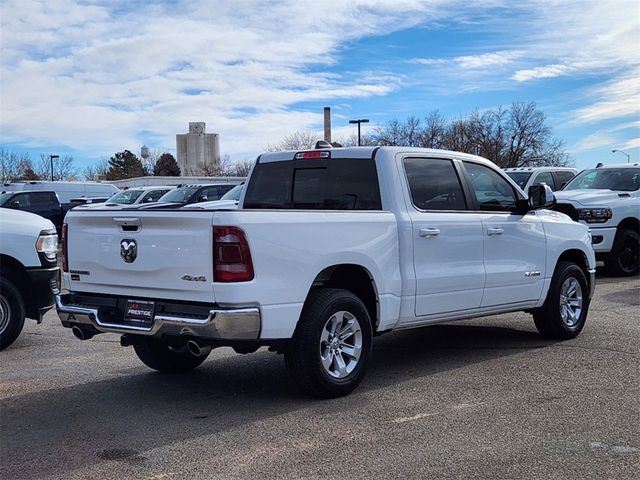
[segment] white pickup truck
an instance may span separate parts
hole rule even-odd
[[[601,166],[583,171],[567,184],[561,192],[556,192],[557,203],[553,208],[590,227],[596,259],[604,261],[606,268],[610,274],[622,276],[638,275],[640,268],[640,163]]]
[[[73,210],[67,215],[64,230],[64,279],[70,293],[56,298],[61,322],[83,340],[104,332],[120,333],[122,346],[133,345],[139,358],[152,369],[176,372],[191,370],[201,364],[212,347],[229,346],[244,354],[265,346],[285,354],[285,363],[301,388],[312,396],[333,397],[350,393],[363,378],[370,356],[373,336],[390,330],[515,311],[531,312],[540,333],[547,338],[570,339],[583,329],[594,287],[595,258],[588,229],[563,214],[543,209],[554,202],[548,185],[533,186],[528,199],[509,177],[486,159],[455,152],[394,147],[320,148],[311,151],[266,153],[258,157],[236,210]]]
[[[0,350],[9,346],[17,339],[23,329],[25,317],[34,319],[40,324],[44,315],[54,304],[54,295],[60,293],[60,270],[57,265],[58,239],[53,222],[35,214],[6,208],[0,208]]]

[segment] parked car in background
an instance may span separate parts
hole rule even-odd
[[[566,167],[520,167],[516,168],[508,168],[504,169],[505,173],[514,180],[523,191],[527,193],[530,186],[544,183],[548,185],[552,191],[558,191],[572,179],[577,173],[577,169]]]
[[[218,200],[227,192],[237,185],[233,183],[220,183],[218,184],[208,184],[182,185],[170,191],[158,199],[156,203],[143,206],[144,209],[167,208],[179,208],[189,204]]]
[[[64,281],[70,293],[57,297],[57,310],[63,324],[82,340],[107,332],[122,334],[121,345],[132,346],[143,363],[158,371],[185,372],[200,366],[213,347],[230,346],[240,353],[252,353],[264,345],[282,354],[295,383],[308,393],[325,398],[349,394],[361,381],[369,363],[374,336],[387,331],[515,311],[529,311],[541,336],[561,340],[576,337],[584,327],[595,284],[595,259],[588,228],[557,212],[545,209],[555,201],[548,185],[531,186],[528,199],[509,177],[488,160],[463,153],[401,147],[357,147],[264,153],[258,158],[241,197],[241,209],[193,209],[121,211],[74,209],[67,215]],[[166,195],[181,194],[179,188]]]
[[[97,182],[78,182],[56,181],[28,181],[26,182],[5,183],[0,187],[0,191],[5,192],[32,191],[52,191],[56,193],[61,204],[69,204],[72,198],[87,197],[110,197],[120,190],[112,184]]]
[[[554,209],[563,212],[575,220],[589,226],[591,231],[593,247],[599,260],[604,261],[606,269],[612,274],[628,276],[640,274],[640,163],[602,166],[596,168],[584,170],[565,186],[563,190],[556,193],[557,204]]]
[[[60,293],[60,273],[57,265],[58,237],[52,222],[32,213],[0,208],[0,351],[12,344],[22,331],[26,317],[34,319],[40,324],[44,315],[54,304],[54,295]]]
[[[220,200],[209,201],[198,203],[194,205],[187,205],[182,208],[214,209],[231,209],[238,208],[239,200],[244,189],[244,181],[243,183],[235,186],[221,197]]]
[[[68,210],[74,206],[71,204],[63,205],[59,202],[57,194],[52,191],[22,191],[18,192],[9,192],[0,194],[0,207],[34,213],[51,221],[59,233],[62,226],[63,220]]]
[[[145,204],[157,202],[160,198],[168,192],[176,188],[172,186],[146,186],[144,187],[138,187],[128,188],[121,191],[109,198],[103,203],[95,203],[84,208],[113,207],[120,207],[125,208],[130,207],[134,207]]]

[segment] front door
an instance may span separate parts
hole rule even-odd
[[[483,238],[484,264],[486,272],[486,284],[481,306],[488,307],[531,302],[539,299],[542,292],[545,275],[546,247],[546,239],[542,223],[535,213],[519,214],[515,213],[518,196],[510,183],[497,172],[485,165],[471,162],[464,162],[464,166],[470,180],[472,190],[475,195],[483,230]]]

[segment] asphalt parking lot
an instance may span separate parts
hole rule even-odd
[[[131,348],[121,348],[117,335],[102,335],[82,343],[60,325],[56,315],[50,312],[41,326],[29,321],[17,343],[0,354],[0,479],[56,479],[119,478],[156,479],[310,478],[534,478],[546,479],[637,478],[640,473],[640,280],[600,277],[585,329],[576,340],[557,343],[540,339],[529,315],[517,313],[387,334],[375,340],[373,361],[363,384],[350,396],[325,402],[302,397],[286,374],[282,357],[263,350],[243,357],[226,348],[213,351],[206,363],[193,373],[180,376],[158,374],[144,367]]]

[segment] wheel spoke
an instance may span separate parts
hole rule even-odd
[[[340,352],[338,352],[335,356],[336,364],[339,374],[340,377],[343,377],[347,375],[347,369],[346,364]]]
[[[359,358],[360,354],[360,349],[356,349],[355,347],[347,345],[342,345],[340,351],[344,354],[356,360]]]
[[[334,359],[334,357],[333,352],[329,349],[327,349],[326,357],[325,355],[321,355],[321,360],[324,367],[327,371],[331,371],[331,367],[333,363]]]

